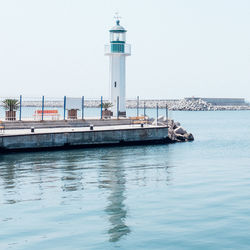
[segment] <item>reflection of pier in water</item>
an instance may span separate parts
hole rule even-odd
[[[0,171],[0,179],[2,182],[3,183],[0,182],[0,183],[6,191],[5,193],[4,191],[3,197],[0,197],[1,199],[0,204],[3,203],[7,203],[12,204],[17,202],[16,186],[16,182],[15,177],[16,179],[16,174],[15,167],[16,169],[15,163],[14,161],[10,161],[8,165],[6,164],[5,166],[1,166]],[[1,156],[0,160],[5,157],[3,157]]]
[[[65,195],[69,192],[80,190],[84,190],[82,180],[83,179],[82,175],[82,171],[79,171],[79,158],[82,159],[82,156],[80,156],[75,153],[71,154],[69,151],[69,153],[64,155],[63,160],[64,167],[61,169],[63,174],[61,178],[62,186],[61,185],[62,190],[66,193],[63,195]],[[81,193],[82,192],[78,193],[77,194],[78,198]],[[72,193],[67,195],[72,196]]]
[[[100,187],[110,190],[108,198],[108,204],[105,210],[109,217],[109,221],[111,225],[110,229],[107,231],[110,237],[108,241],[115,242],[119,241],[122,236],[127,235],[130,231],[129,227],[125,223],[127,215],[126,204],[125,206],[124,202],[126,198],[124,194],[126,188],[125,185],[126,181],[124,168],[123,166],[121,154],[123,153],[121,149],[119,156],[117,153],[113,155],[111,150],[108,156],[105,156],[105,160],[106,164],[102,166],[102,174],[100,182]]]

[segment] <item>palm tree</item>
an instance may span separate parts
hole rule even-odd
[[[6,118],[4,119],[9,120],[16,120],[16,112],[19,108],[20,103],[19,102],[17,99],[6,99],[3,101],[3,105],[6,111],[5,114]]]
[[[4,107],[5,109],[9,111],[15,111],[19,109],[19,101],[16,99],[6,99],[3,101]]]
[[[111,118],[109,117],[113,116],[113,112],[110,110],[108,109],[113,106],[113,104],[108,102],[104,103],[102,103],[102,106],[100,103],[99,107],[103,106],[101,107],[105,110],[102,110],[102,114],[103,118]]]
[[[103,107],[106,111],[107,110],[111,107],[113,106],[112,103],[107,102],[102,104],[102,109]],[[101,107],[101,104],[98,106]]]

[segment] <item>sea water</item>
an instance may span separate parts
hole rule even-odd
[[[195,141],[191,142],[162,145],[69,150],[65,151],[8,154],[0,155],[0,249],[250,249],[250,111],[184,112],[178,111],[171,114],[173,118],[194,134]]]

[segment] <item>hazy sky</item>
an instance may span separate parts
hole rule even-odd
[[[190,96],[215,97],[244,97],[250,99],[250,0],[244,0],[101,0],[0,0],[0,74],[1,96],[13,96],[21,94],[25,96],[39,96],[44,95],[52,97],[69,96],[77,96],[96,97],[109,95],[109,68],[108,57],[104,56],[104,44],[109,42],[109,30],[114,24],[113,14],[118,10],[122,17],[121,23],[127,30],[127,42],[132,45],[132,56],[127,58],[127,97],[134,97],[138,95],[142,98],[180,98]]]

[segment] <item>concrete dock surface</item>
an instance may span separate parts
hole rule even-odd
[[[9,136],[26,135],[39,134],[62,133],[79,132],[100,131],[108,131],[127,130],[153,128],[161,128],[165,126],[160,126],[145,124],[142,128],[140,124],[134,124],[132,125],[123,125],[103,126],[99,126],[93,127],[93,130],[90,130],[90,127],[72,127],[52,128],[34,128],[34,132],[31,132],[31,129],[7,129],[1,132],[0,131],[0,136]]]

